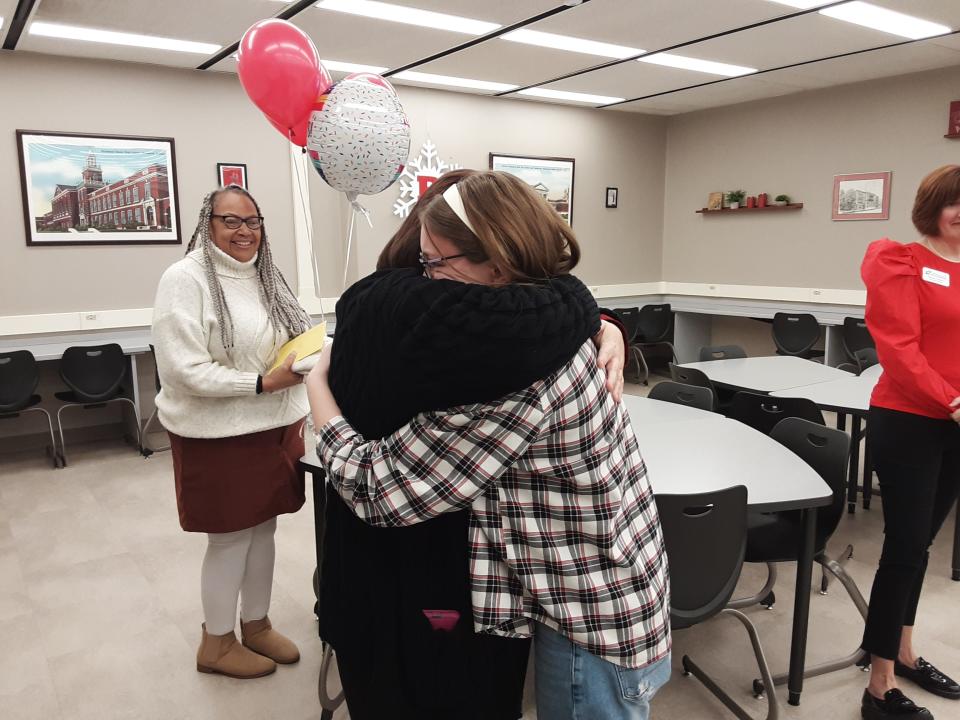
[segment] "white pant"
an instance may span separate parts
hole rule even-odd
[[[268,614],[271,596],[275,555],[274,535],[276,528],[276,517],[254,527],[232,533],[208,534],[208,545],[202,566],[201,581],[201,595],[207,633],[214,635],[227,634],[235,629],[238,599],[242,602],[241,615],[243,621],[260,620]]]

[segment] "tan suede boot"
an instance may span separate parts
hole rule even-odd
[[[241,621],[243,645],[257,653],[271,659],[280,664],[292,664],[298,662],[300,658],[299,650],[293,642],[273,629],[268,616],[262,619],[248,622]]]
[[[197,671],[205,673],[213,673],[239,679],[257,678],[274,673],[277,665],[270,659],[247,649],[237,641],[233,631],[223,635],[208,635],[204,624],[202,628],[202,641],[197,653]]]

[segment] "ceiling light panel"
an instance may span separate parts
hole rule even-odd
[[[758,72],[756,68],[700,59],[672,53],[658,53],[640,58],[640,62],[655,64],[679,69],[690,70],[695,72],[728,77],[734,77]]]
[[[951,27],[869,3],[858,0],[822,10],[820,14],[897,36],[912,39],[918,39],[940,35],[951,31]]]
[[[500,24],[444,13],[437,12],[396,4],[381,2],[374,0],[321,0],[315,6],[322,10],[346,13],[391,22],[472,35],[483,35],[499,28]]]
[[[494,93],[515,89],[516,85],[477,79],[473,79],[413,71],[404,71],[389,78],[397,81],[463,89],[478,90]]]
[[[544,88],[531,88],[519,91],[517,95],[557,101],[583,103],[593,105],[599,105],[612,103],[622,101],[623,97],[599,95],[588,93],[561,90]]]
[[[87,27],[83,27],[34,21],[29,25],[28,34],[35,36],[105,44],[144,48],[177,52],[191,53],[196,55],[209,56],[220,50],[221,46],[215,44],[113,31]]]
[[[605,58],[622,59],[642,53],[641,49],[634,47],[613,44],[569,36],[526,29],[520,29],[501,36],[502,40],[601,57]]]
[[[756,0],[656,0],[592,0],[571,10],[542,20],[529,29],[556,34],[589,39],[620,46],[642,48],[647,51],[653,51],[748,24],[783,15],[785,10],[773,4]],[[684,54],[691,54],[686,48],[672,51]]]

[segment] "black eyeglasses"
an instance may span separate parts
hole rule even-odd
[[[263,216],[252,216],[244,218],[233,215],[224,215],[212,214],[211,217],[220,219],[226,228],[233,230],[239,229],[241,224],[245,224],[251,230],[258,230],[262,228],[264,220]]]
[[[419,254],[419,261],[427,276],[430,277],[431,270],[444,265],[447,261],[467,256],[466,253],[462,253],[449,256],[439,256],[435,258],[427,258],[421,251]]]

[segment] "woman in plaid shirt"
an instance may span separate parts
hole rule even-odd
[[[360,518],[373,525],[391,527],[414,524],[451,511],[470,508],[470,556],[475,632],[521,637],[536,635],[537,703],[540,720],[568,718],[646,719],[651,697],[670,677],[669,591],[665,551],[652,492],[628,416],[606,391],[593,344],[588,341],[561,370],[497,401],[420,414],[395,433],[376,441],[366,441],[344,419],[328,386],[329,351],[308,379],[308,391],[317,431],[318,452],[338,493]],[[533,190],[511,175],[486,171],[464,179],[422,209],[421,261],[429,277],[492,285],[541,281],[555,274],[574,238],[571,231]]]

